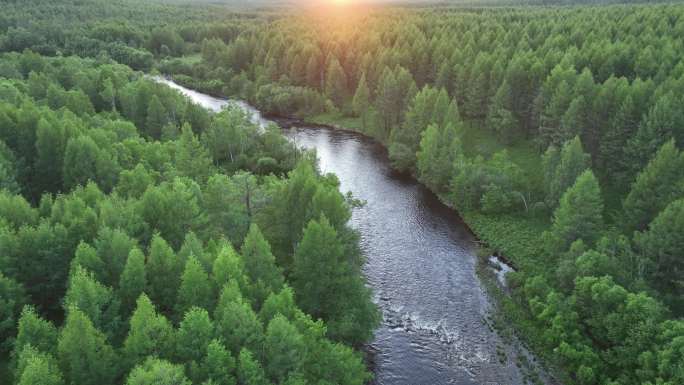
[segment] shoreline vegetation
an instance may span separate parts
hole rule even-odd
[[[474,232],[519,268],[508,277],[512,297],[502,305],[531,347],[556,368],[561,382],[573,385],[672,385],[684,383],[684,258],[684,9],[684,4],[558,5],[565,2],[544,0],[540,6],[482,7],[322,7],[302,12],[267,10],[240,11],[218,4],[179,5],[127,0],[31,0],[5,2],[0,20],[0,242],[1,358],[17,385],[107,382],[134,385],[169,372],[182,384],[209,381],[258,385],[270,382],[297,384],[324,380],[358,384],[369,377],[352,348],[366,341],[379,318],[360,279],[358,240],[346,224],[350,203],[338,192],[335,177],[318,175],[275,129],[260,133],[231,111],[212,116],[138,75],[156,69],[191,89],[243,99],[268,114],[292,115],[359,130],[386,145],[392,166],[410,173],[457,210]],[[308,284],[322,262],[338,280],[335,292],[320,297]],[[177,338],[203,341],[195,350],[177,349]],[[325,369],[314,363],[312,352],[327,357]],[[211,293],[208,304],[188,281]],[[217,360],[233,362],[228,373],[214,365]],[[234,333],[231,324],[251,325]],[[344,298],[344,310],[333,305]],[[354,255],[349,264],[340,255]],[[155,347],[145,342],[156,335]]]

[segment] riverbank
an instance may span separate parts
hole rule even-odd
[[[436,196],[442,203],[462,219],[464,225],[477,241],[480,254],[485,250],[485,254],[498,255],[510,265],[525,272],[532,263],[533,252],[528,245],[539,245],[538,238],[548,222],[540,221],[536,218],[509,215],[505,216],[493,216],[475,212],[458,212],[457,207],[450,201],[448,196]],[[541,357],[549,357],[548,353],[537,349],[533,337],[536,331],[531,327],[524,309],[508,289],[505,294],[498,285],[492,285],[497,280],[489,280],[489,274],[479,274],[490,269],[482,269],[482,264],[478,263],[478,275],[486,288],[496,310],[492,316],[498,322],[487,322],[488,327],[495,329],[503,335],[515,336],[516,340],[523,342],[523,348],[514,351],[533,351]],[[378,144],[386,154],[386,145],[373,137],[372,133],[362,129],[359,119],[349,118],[340,119],[334,115],[304,116],[285,116],[277,114],[263,114],[264,118],[275,121],[283,128],[300,127],[312,127],[325,128],[339,132],[347,132],[362,136]],[[514,360],[519,368],[538,366],[529,364],[527,357]],[[526,381],[536,377],[533,369],[525,369]],[[507,353],[528,357],[527,353],[519,354],[511,351]],[[219,97],[225,97],[225,95],[213,95]],[[415,175],[411,178],[418,181]],[[497,355],[499,350],[497,344]]]

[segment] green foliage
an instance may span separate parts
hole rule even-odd
[[[57,349],[57,355],[63,373],[70,383],[89,384],[112,383],[118,373],[118,358],[113,348],[108,344],[104,335],[92,323],[86,314],[75,307],[69,308],[65,325],[60,334]]]
[[[275,263],[275,258],[271,252],[269,244],[263,236],[256,224],[252,224],[243,244],[241,251],[244,261],[245,272],[250,280],[250,297],[259,308],[263,302],[270,293],[279,291],[283,284],[283,278],[280,270]]]
[[[188,373],[195,373],[192,377],[201,377],[200,369],[200,365],[207,354],[208,347],[214,336],[214,327],[207,311],[204,309],[194,307],[186,312],[183,319],[180,323],[177,334],[176,345],[176,354],[179,361],[185,363]]]
[[[684,199],[679,199],[666,206],[650,224],[648,230],[635,234],[635,242],[642,257],[649,261],[649,279],[652,285],[662,293],[666,301],[679,313],[684,305],[681,300],[684,289],[681,278],[682,262],[680,257],[682,248],[684,244]]]
[[[420,142],[420,149],[417,155],[417,166],[419,178],[427,185],[436,191],[442,192],[447,188],[454,168],[459,162],[463,152],[456,128],[450,123],[443,127],[435,125],[429,125],[423,133]]]
[[[173,250],[164,239],[159,236],[155,235],[151,244],[146,266],[147,278],[149,286],[149,293],[152,300],[159,305],[163,312],[169,313],[173,309],[177,299],[183,267],[183,263]]]
[[[118,296],[121,300],[121,310],[125,319],[132,313],[136,305],[136,301],[145,290],[147,286],[147,279],[144,253],[136,248],[131,250],[127,259],[118,287]]]
[[[130,320],[130,326],[129,333],[124,342],[123,347],[123,355],[125,359],[125,366],[129,368],[142,363],[146,356],[153,355],[162,358],[171,358],[175,344],[175,332],[169,321],[162,315],[157,314],[153,304],[144,293],[137,300],[136,308]]]
[[[347,97],[347,78],[342,67],[337,59],[333,57],[328,59],[329,64],[326,71],[325,88],[326,96],[336,104],[334,105],[341,106]]]
[[[165,360],[150,357],[142,364],[135,367],[128,376],[126,381],[126,385],[191,385],[191,383],[184,374],[182,365],[175,365]]]
[[[52,323],[39,317],[33,308],[27,305],[23,309],[19,319],[17,336],[14,342],[14,349],[12,353],[12,358],[16,361],[26,346],[31,346],[40,352],[51,353],[56,353],[56,349],[58,337],[58,332]]]
[[[283,383],[291,372],[296,372],[302,361],[302,357],[305,352],[305,343],[303,338],[294,326],[289,323],[282,315],[278,315],[269,322],[266,332],[265,339],[265,356],[268,363],[266,370],[268,376],[272,379],[274,383]]]
[[[297,301],[302,310],[316,318],[321,318],[329,324],[329,336],[350,343],[357,344],[370,339],[370,332],[378,321],[378,316],[368,298],[368,290],[355,272],[355,267],[345,263],[347,257],[345,248],[337,232],[324,216],[319,221],[311,220],[304,231],[304,235],[295,252],[292,273],[292,285],[297,295]]]
[[[545,153],[543,159],[543,164],[545,179],[546,193],[546,197],[545,201],[548,207],[555,208],[566,190],[572,186],[577,178],[590,166],[590,159],[588,155],[584,153],[579,137],[575,136],[572,140],[565,142],[560,152],[554,147],[549,147]]]
[[[244,348],[239,352],[237,373],[238,375],[238,380],[240,384],[249,385],[269,385],[270,383],[267,379],[264,371],[259,362],[255,359],[253,353],[249,350]]]
[[[7,352],[11,347],[11,343],[14,336],[14,329],[19,319],[20,312],[28,300],[24,288],[14,280],[5,276],[0,271],[0,337],[3,342],[0,346],[0,351]]]
[[[215,311],[215,324],[218,336],[222,338],[228,348],[236,355],[239,353],[241,347],[245,347],[251,350],[258,351],[263,341],[263,326],[249,304],[243,300],[237,288],[226,285],[221,293],[221,297]]]
[[[16,383],[19,385],[63,385],[64,381],[61,373],[54,359],[51,355],[44,353],[38,351],[30,345],[26,345],[21,354],[19,359],[20,363],[20,369],[17,374],[18,374]]]
[[[184,271],[181,277],[181,283],[178,293],[178,297],[175,302],[175,312],[179,318],[189,309],[194,306],[209,310],[212,306],[212,300],[214,297],[210,280],[208,275],[199,261],[194,255],[190,255],[186,262]]]
[[[653,158],[637,176],[629,193],[623,203],[623,212],[621,216],[622,228],[628,231],[641,231],[671,202],[684,194],[684,155],[675,147],[675,143],[671,140],[663,145]]]
[[[77,309],[85,315],[92,322],[93,326],[111,336],[117,334],[119,327],[119,304],[118,299],[114,297],[112,289],[104,286],[94,278],[93,274],[87,271],[80,266],[76,266],[69,279],[69,285],[64,300],[65,311],[68,318],[70,310]]]
[[[569,250],[571,244],[580,239],[589,245],[593,245],[603,228],[603,203],[600,188],[597,180],[591,171],[587,170],[579,176],[573,185],[562,196],[559,207],[555,210],[553,223],[549,231],[544,234],[544,238],[548,252],[552,255],[556,256]]]

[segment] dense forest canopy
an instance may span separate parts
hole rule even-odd
[[[379,317],[359,272],[363,261],[356,233],[346,225],[355,202],[339,193],[336,177],[319,173],[312,155],[296,149],[273,127],[262,130],[235,108],[212,115],[136,71],[158,71],[193,89],[245,99],[266,113],[340,125],[363,132],[386,145],[393,167],[415,176],[457,210],[492,250],[506,255],[519,270],[508,275],[512,296],[501,304],[523,337],[557,372],[564,384],[684,384],[684,237],[684,5],[673,4],[543,7],[436,6],[287,9],[236,10],[221,4],[171,4],[167,2],[32,0],[4,3],[0,21],[0,307],[4,379],[15,384],[259,384],[360,384],[370,378],[355,347],[369,340]]]

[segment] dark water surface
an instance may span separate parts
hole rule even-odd
[[[503,385],[524,384],[523,374],[514,362],[519,347],[507,346],[485,321],[491,309],[490,301],[477,275],[474,239],[456,213],[443,205],[432,193],[412,179],[398,175],[390,169],[385,150],[375,142],[358,134],[324,128],[300,127],[284,133],[299,145],[316,150],[322,171],[335,173],[339,177],[342,192],[351,191],[355,197],[367,203],[354,211],[350,224],[360,232],[362,247],[367,257],[364,272],[373,291],[375,300],[383,314],[383,321],[369,347],[374,354],[375,384],[427,384],[499,384]],[[231,102],[196,93],[171,84],[205,107],[216,110]],[[264,121],[255,109],[242,104],[260,123]],[[497,352],[497,346],[508,355],[501,363]]]

